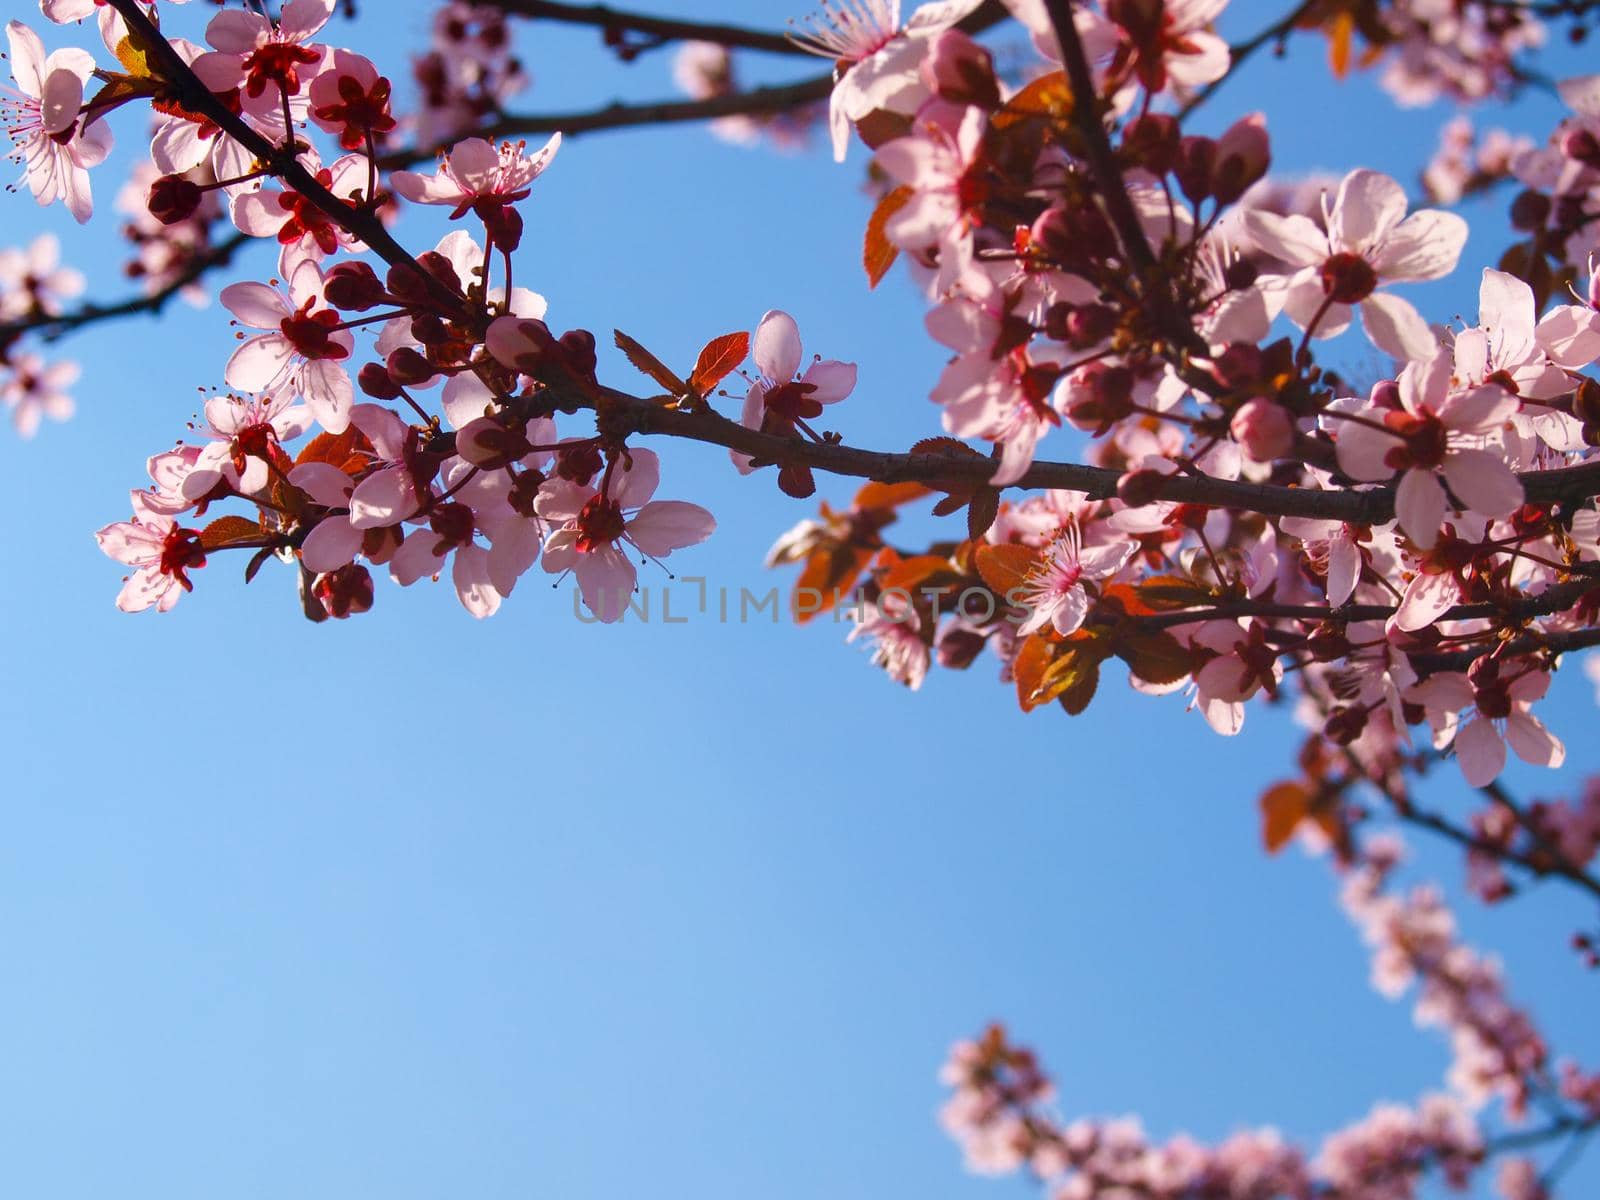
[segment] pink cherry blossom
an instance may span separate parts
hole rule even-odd
[[[81,372],[78,363],[63,361],[47,365],[40,356],[25,353],[14,356],[9,377],[0,382],[0,398],[10,411],[15,429],[22,438],[30,438],[35,435],[44,416],[56,421],[65,421],[72,416],[75,408],[74,401],[66,389],[76,382]]]
[[[392,177],[393,189],[406,199],[423,204],[453,206],[457,218],[482,201],[506,205],[526,197],[529,185],[548,167],[562,145],[559,131],[531,156],[526,153],[526,142],[491,142],[481,138],[469,138],[454,145],[435,174],[425,175],[410,171],[396,171]]]
[[[270,331],[244,340],[229,360],[224,376],[229,386],[248,392],[266,392],[286,388],[303,398],[320,424],[331,433],[343,432],[349,422],[354,392],[349,375],[339,363],[351,356],[353,336],[340,326],[339,315],[327,305],[323,295],[323,274],[316,260],[304,257],[289,271],[288,294],[258,281],[232,284],[221,292],[222,302],[245,327]]]
[[[185,592],[194,588],[186,572],[205,565],[206,556],[197,531],[179,526],[170,516],[147,512],[128,521],[106,526],[95,534],[100,549],[113,559],[137,568],[125,581],[115,604],[124,612],[143,611],[152,607],[161,612],[170,611]]]
[[[217,14],[207,26],[206,39],[215,50],[198,58],[192,67],[212,91],[223,92],[239,89],[245,109],[266,114],[281,105],[283,95],[298,99],[303,112],[307,86],[323,62],[326,47],[310,42],[332,16],[336,0],[287,0],[278,23],[254,11],[227,10]]]
[[[804,354],[797,324],[788,313],[772,309],[763,315],[754,336],[751,354],[760,376],[748,387],[740,419],[746,428],[787,436],[794,435],[798,423],[820,416],[823,408],[847,398],[855,386],[858,371],[855,363],[816,359],[800,374]],[[752,470],[750,457],[730,450],[730,458],[743,475]]]
[[[1452,747],[1467,784],[1479,788],[1493,781],[1505,767],[1508,746],[1526,763],[1553,768],[1561,766],[1565,759],[1565,746],[1531,711],[1533,704],[1544,697],[1549,685],[1549,674],[1535,669],[1521,669],[1504,682],[1496,679],[1477,686],[1460,672],[1438,673],[1413,687],[1408,698],[1425,706],[1437,748]]]
[[[1348,327],[1353,309],[1359,307],[1368,337],[1381,349],[1403,361],[1431,356],[1437,341],[1410,302],[1377,289],[1386,282],[1412,282],[1440,278],[1455,267],[1468,233],[1466,223],[1457,215],[1437,210],[1422,210],[1407,216],[1405,191],[1392,178],[1363,168],[1344,177],[1331,204],[1324,198],[1325,230],[1301,214],[1280,215],[1253,208],[1242,213],[1243,227],[1261,250],[1298,269],[1288,277],[1283,310],[1301,329],[1312,328],[1315,338],[1333,337]]]
[[[51,315],[60,315],[63,301],[81,294],[86,286],[83,274],[75,268],[60,266],[60,241],[54,234],[42,234],[33,240],[26,249],[9,247],[0,250],[0,318],[10,319],[36,312]]]
[[[224,480],[235,490],[248,495],[262,492],[269,484],[269,457],[284,442],[301,436],[311,424],[307,407],[296,403],[294,395],[286,390],[249,399],[223,395],[209,399],[205,404],[206,432],[212,439],[201,450],[183,484],[183,495],[196,501]]]
[[[862,603],[854,612],[855,624],[846,640],[868,639],[872,645],[871,663],[884,669],[891,679],[914,691],[920,689],[931,661],[930,650],[920,631],[920,621],[913,607],[894,596],[884,595],[878,604]]]
[[[790,37],[802,48],[835,62],[837,73],[829,104],[829,124],[835,160],[841,162],[846,158],[851,125],[878,109],[913,114],[928,94],[918,69],[930,40],[977,9],[981,0],[949,0],[921,5],[902,28],[900,0],[823,0],[821,13],[811,18],[807,29]]]
[[[1394,504],[1401,529],[1423,550],[1435,545],[1449,501],[1435,471],[1441,471],[1456,496],[1472,510],[1490,517],[1506,517],[1523,502],[1523,487],[1500,453],[1490,447],[1503,422],[1519,408],[1517,397],[1496,383],[1457,389],[1453,383],[1454,362],[1450,352],[1441,349],[1429,361],[1407,363],[1393,392],[1400,404],[1390,409],[1373,405],[1330,414],[1340,468],[1357,480],[1386,480],[1402,470]]]
[[[39,36],[17,20],[6,25],[15,89],[0,88],[0,119],[15,146],[12,158],[23,163],[27,186],[42,206],[62,199],[77,221],[86,222],[93,211],[88,169],[103,162],[111,150],[111,134],[104,121],[96,120],[84,128],[75,128],[86,86],[94,70],[94,60],[80,48],[63,48],[46,56]]]
[[[624,613],[638,576],[623,547],[629,546],[652,558],[664,558],[673,550],[703,542],[715,530],[715,518],[701,506],[681,501],[651,500],[659,481],[659,460],[651,450],[631,450],[627,459],[612,460],[599,489],[558,478],[545,482],[535,503],[535,511],[555,528],[544,546],[543,569],[554,574],[575,573],[585,605],[603,622],[616,622]]]
[[[1134,542],[1120,541],[1086,547],[1082,543],[1082,534],[1076,521],[1069,521],[1046,546],[1042,559],[1029,574],[1015,595],[1008,598],[1029,611],[1018,631],[1019,636],[1034,633],[1048,625],[1064,637],[1082,626],[1088,612],[1088,597],[1083,584],[1111,578],[1126,565],[1136,550]]]

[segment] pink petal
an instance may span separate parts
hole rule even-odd
[[[361,546],[364,532],[353,526],[347,517],[331,516],[321,521],[306,537],[301,547],[301,560],[306,569],[318,573],[332,571],[353,561]]]
[[[755,333],[752,356],[761,376],[778,384],[790,382],[798,372],[802,356],[802,347],[797,325],[791,315],[779,310],[771,310],[763,316]]]
[[[644,505],[627,524],[627,538],[643,552],[656,557],[664,557],[673,550],[705,541],[715,531],[716,523],[711,513],[698,505],[681,501],[653,501]]]
[[[1328,238],[1309,218],[1299,214],[1285,216],[1246,208],[1240,216],[1244,231],[1256,247],[1271,256],[1297,267],[1320,265],[1329,255]]]
[[[274,333],[248,339],[236,349],[225,367],[224,377],[228,386],[249,392],[265,391],[280,379],[291,361],[294,351],[291,343],[281,334]]]
[[[1426,359],[1437,351],[1437,340],[1420,315],[1410,302],[1388,293],[1376,292],[1360,304],[1363,327],[1371,342],[1400,361]]]
[[[1436,210],[1422,210],[1405,219],[1385,240],[1371,260],[1382,279],[1396,281],[1422,281],[1440,278],[1454,269],[1467,239],[1468,227],[1465,221],[1455,214]]]
[[[1341,181],[1329,219],[1329,242],[1340,249],[1359,253],[1374,245],[1399,224],[1406,211],[1407,202],[1404,190],[1394,179],[1375,171],[1360,169],[1351,172]]]
[[[802,376],[802,381],[815,386],[815,390],[809,394],[809,398],[825,405],[835,403],[845,398],[852,392],[857,380],[857,364],[830,360],[815,362]]]
[[[58,69],[50,73],[45,79],[41,97],[41,112],[45,133],[53,135],[58,134],[72,127],[77,119],[83,98],[83,81],[72,71]]]
[[[1418,573],[1408,585],[1397,611],[1389,620],[1395,629],[1411,632],[1427,627],[1458,601],[1460,594],[1459,586],[1453,576],[1447,573],[1432,575]]]
[[[455,551],[451,574],[458,598],[469,614],[478,619],[488,618],[497,611],[502,601],[502,595],[492,581],[487,551],[482,547],[474,544],[460,547]]]
[[[633,449],[629,452],[632,460],[631,467],[626,461],[619,463],[612,476],[608,494],[624,511],[641,507],[652,497],[659,483],[659,457],[651,450]]]
[[[1507,517],[1519,507],[1525,499],[1523,485],[1501,456],[1484,450],[1462,449],[1448,452],[1443,464],[1443,471],[1452,491],[1473,511],[1489,517]]]
[[[601,622],[609,623],[618,620],[625,611],[637,579],[637,573],[632,563],[614,546],[606,546],[581,556],[574,570],[584,602]]]
[[[1470,787],[1483,787],[1494,781],[1504,767],[1506,759],[1506,746],[1490,721],[1480,717],[1470,721],[1459,729],[1454,740],[1455,752],[1464,777]]]
[[[1400,481],[1395,498],[1395,509],[1398,522],[1407,535],[1422,549],[1431,549],[1436,543],[1447,506],[1447,498],[1441,484],[1430,471],[1418,468],[1406,470]]]
[[[1563,743],[1548,730],[1536,716],[1524,710],[1516,710],[1507,717],[1505,736],[1512,750],[1524,761],[1537,766],[1559,768],[1565,762],[1565,748]]]

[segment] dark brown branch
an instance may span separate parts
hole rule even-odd
[[[1542,831],[1525,810],[1498,781],[1492,781],[1479,789],[1489,799],[1509,812],[1520,828],[1524,830],[1546,860],[1543,867],[1545,873],[1560,875],[1600,897],[1600,881],[1561,854],[1560,848]]]
[[[561,132],[566,137],[607,130],[710,120],[733,115],[761,115],[783,112],[826,99],[832,88],[832,74],[824,74],[789,84],[766,87],[700,100],[678,100],[636,104],[614,103],[602,108],[564,113],[536,114],[506,114],[463,135],[490,138],[509,138],[523,135]],[[385,170],[401,169],[434,160],[460,138],[438,146],[400,150],[381,157],[378,164]]]
[[[1112,222],[1117,230],[1129,263],[1141,275],[1141,284],[1153,283],[1154,256],[1116,160],[1102,118],[1099,99],[1082,41],[1075,26],[1070,0],[1045,0],[1045,6],[1061,49],[1064,65],[1073,96],[1072,119],[1084,144],[1083,149]]]
[[[987,483],[995,468],[993,460],[877,452],[831,443],[804,442],[751,430],[715,412],[678,411],[616,391],[607,391],[607,403],[639,433],[660,434],[716,444],[748,454],[762,461],[800,463],[838,475],[892,482],[969,485]],[[1364,490],[1315,490],[1177,474],[1149,483],[1154,499],[1242,510],[1270,516],[1318,517],[1358,524],[1383,524],[1393,518],[1394,487],[1386,485]],[[1086,492],[1091,498],[1106,499],[1117,494],[1118,470],[1069,463],[1037,462],[1012,486],[1023,489],[1065,489]],[[1600,462],[1521,475],[1530,502],[1577,501],[1600,493]]]
[[[159,314],[173,297],[214,269],[229,264],[242,246],[253,239],[242,233],[236,232],[224,240],[197,253],[173,278],[153,292],[131,297],[115,304],[105,305],[88,302],[60,314],[39,314],[0,324],[0,347],[25,334],[34,333],[47,341],[54,341],[75,330],[104,321],[139,314]]]
[[[1140,618],[1140,625],[1149,628],[1167,628],[1219,618],[1257,617],[1321,622],[1326,621],[1350,622],[1386,620],[1395,614],[1396,605],[1348,604],[1341,607],[1279,604],[1249,600],[1242,600],[1208,607]],[[1587,592],[1600,584],[1592,580],[1581,580],[1553,586],[1536,595],[1528,596],[1509,604],[1479,603],[1457,605],[1440,614],[1439,621],[1504,618],[1525,619],[1567,611]]]
[[[749,49],[769,53],[792,55],[809,53],[796,45],[784,34],[753,30],[726,24],[666,18],[622,10],[601,4],[582,5],[541,0],[488,0],[492,6],[512,15],[594,27],[607,31],[630,32],[665,41],[706,41],[733,48]]]

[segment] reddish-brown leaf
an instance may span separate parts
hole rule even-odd
[[[1022,640],[1013,664],[1013,676],[1017,689],[1019,704],[1024,713],[1030,711],[1042,702],[1034,698],[1044,674],[1051,664],[1053,653],[1053,646],[1043,638],[1027,637]]]
[[[811,555],[796,582],[791,601],[791,612],[797,624],[806,623],[822,612],[831,611],[854,584],[873,556],[871,551],[843,545],[826,549],[820,549]]]
[[[701,351],[689,381],[689,389],[701,397],[709,396],[722,380],[743,362],[749,351],[749,334],[742,331],[713,338]]]
[[[1003,598],[1022,586],[1030,571],[1040,559],[1039,550],[1016,544],[980,545],[975,552],[976,566],[985,583],[998,595]]]
[[[235,515],[227,515],[212,521],[200,533],[201,545],[209,551],[241,543],[259,543],[264,535],[259,522]]]
[[[1162,685],[1176,683],[1194,670],[1193,654],[1170,634],[1163,632],[1134,634],[1122,640],[1117,651],[1135,676],[1151,684]]]
[[[899,254],[899,250],[886,239],[885,228],[888,220],[908,202],[914,193],[909,186],[899,186],[887,193],[879,200],[870,217],[866,229],[863,253],[863,263],[869,282],[869,288],[875,288],[886,274]]]
[[[879,578],[879,585],[885,590],[897,589],[914,595],[922,586],[942,586],[953,582],[958,578],[946,558],[935,555],[921,555],[895,561]]]
[[[1000,498],[999,490],[987,487],[980,487],[973,494],[968,509],[968,536],[975,541],[980,540],[992,526],[997,517]]]
[[[1078,715],[1085,710],[1097,689],[1100,664],[1104,656],[1104,650],[1093,640],[1068,644],[1044,672],[1036,688],[1035,699],[1038,704],[1057,699],[1070,715]]]
[[[978,458],[985,457],[982,453],[959,439],[945,436],[936,436],[920,440],[911,447],[910,453],[916,455],[941,455],[946,457],[963,458],[961,457]]]
[[[296,465],[313,462],[327,463],[354,477],[366,468],[367,462],[360,452],[364,446],[371,446],[355,426],[351,425],[344,432],[337,435],[323,432],[312,438],[296,457]]]
[[[635,368],[653,380],[674,397],[683,396],[690,388],[647,349],[620,330],[614,330],[614,341]]]
[[[930,495],[930,489],[921,484],[912,482],[892,483],[869,482],[860,489],[853,500],[853,507],[860,510],[873,509],[892,509]]]
[[[1154,576],[1142,581],[1138,587],[1140,599],[1151,609],[1157,611],[1174,611],[1203,605],[1211,601],[1211,593],[1204,587],[1191,580],[1177,576]]]
[[[1303,784],[1295,781],[1282,781],[1268,788],[1260,798],[1263,823],[1263,841],[1267,851],[1274,855],[1288,843],[1301,821],[1310,815],[1312,797]]]

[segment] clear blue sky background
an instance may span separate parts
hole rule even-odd
[[[887,682],[829,625],[587,626],[535,575],[491,622],[471,622],[445,587],[381,588],[372,615],[314,628],[298,616],[289,573],[270,565],[248,591],[224,558],[170,616],[123,617],[111,607],[121,570],[94,549],[92,530],[122,517],[145,456],[172,443],[230,352],[226,313],[215,307],[101,329],[57,348],[84,361],[79,418],[26,444],[0,435],[9,588],[0,590],[0,738],[8,779],[0,812],[0,1191],[17,1197],[207,1199],[683,1196],[703,1200],[1027,1196],[1027,1185],[970,1178],[934,1121],[945,1048],[998,1017],[1044,1055],[1067,1115],[1142,1112],[1154,1134],[1214,1138],[1265,1121],[1311,1141],[1385,1100],[1408,1101],[1441,1083],[1447,1048],[1367,988],[1365,956],[1321,865],[1259,852],[1255,795],[1286,770],[1296,737],[1284,715],[1255,710],[1241,739],[1216,739],[1179,699],[1140,700],[1110,677],[1087,716],[1021,715],[987,663],[909,694]],[[740,150],[686,128],[573,139],[538,188],[517,275],[550,296],[553,324],[625,329],[671,360],[779,305],[795,313],[809,351],[861,362],[861,385],[837,418],[854,441],[893,448],[931,431],[939,351],[921,334],[922,301],[900,277],[869,295],[858,268],[864,158]],[[1267,107],[1280,171],[1379,166],[1410,179],[1449,111],[1396,112],[1366,78],[1329,82],[1315,41],[1280,62],[1265,57],[1216,99],[1207,124]],[[1499,912],[1462,905],[1471,935],[1501,952],[1555,1044],[1600,1062],[1599,979],[1578,969],[1563,942],[1588,911],[1550,889]],[[665,445],[663,495],[707,502],[722,522],[716,539],[673,564],[733,589],[787,584],[758,565],[773,536],[810,511],[761,478],[738,479],[719,452]],[[590,33],[538,28],[522,35],[537,87],[518,104],[547,111],[672,93],[664,56],[614,70]],[[105,295],[121,295],[112,196],[139,129],[124,123],[118,159],[95,176],[102,217],[83,233],[19,195],[3,198],[5,241],[56,228]],[[1565,773],[1510,772],[1518,789],[1553,794],[1595,767],[1592,689],[1570,670],[1548,715],[1572,751]],[[1503,242],[1499,203],[1469,210],[1475,228],[1457,284],[1415,293],[1432,319],[1474,311],[1477,271]],[[366,0],[359,44],[396,75],[424,33],[426,5]],[[781,28],[784,4],[723,1],[696,10]],[[1461,815],[1472,802],[1449,769],[1426,787],[1431,803]],[[1226,12],[1222,30],[1236,38],[1271,19],[1253,2]],[[810,65],[750,57],[746,78],[790,78]],[[1514,119],[1542,136],[1557,106],[1531,97]],[[1460,862],[1427,847],[1420,864],[1458,885]],[[1575,1196],[1600,1189],[1600,1162],[1573,1174]],[[200,5],[172,21],[193,34]]]

